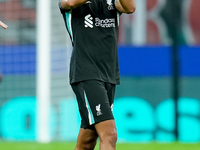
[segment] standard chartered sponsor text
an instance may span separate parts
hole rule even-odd
[[[116,19],[112,18],[107,19],[109,18],[103,19],[95,18],[95,26],[97,26],[105,28],[115,27],[115,20]]]

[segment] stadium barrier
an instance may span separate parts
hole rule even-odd
[[[152,107],[150,103],[143,99],[138,97],[122,97],[115,99],[115,104],[113,109],[116,120],[118,131],[118,135],[119,141],[128,142],[150,142],[155,140],[161,142],[171,142],[175,141],[174,128],[174,103],[172,99],[168,99],[164,100],[155,108]],[[37,126],[36,119],[36,97],[17,97],[12,99],[5,103],[1,109],[0,127],[1,135],[6,140],[36,140],[36,134]],[[190,98],[183,98],[185,97],[179,99],[179,106],[178,110],[179,114],[179,140],[182,142],[200,142],[200,121],[199,116],[200,112],[199,105],[200,107],[200,102],[198,99]],[[61,132],[60,139],[63,140],[76,140],[80,125],[80,118],[76,101],[73,97],[72,99],[65,99],[61,101],[59,105],[60,109],[61,117],[60,127]],[[49,125],[50,131],[49,131],[52,138],[56,133],[56,116],[55,109],[52,105],[50,114],[51,114]]]

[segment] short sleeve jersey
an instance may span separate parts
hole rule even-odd
[[[70,84],[86,80],[98,80],[114,84],[120,84],[119,77],[118,52],[118,21],[120,13],[116,9],[114,0],[91,0],[80,6],[74,9],[68,11],[61,8],[61,3],[59,2],[60,9],[64,19],[66,27],[71,39],[73,47],[70,63]]]

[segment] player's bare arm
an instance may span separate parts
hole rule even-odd
[[[0,21],[0,26],[4,28],[5,29],[9,28],[8,27],[7,25]]]
[[[135,1],[133,0],[117,0],[116,3],[116,7],[118,10],[119,11],[122,13],[125,13],[129,14],[134,12],[136,8]]]
[[[86,3],[88,0],[61,0],[61,7],[66,10],[68,10],[73,9]]]

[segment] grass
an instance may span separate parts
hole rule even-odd
[[[1,141],[0,144],[0,150],[73,150],[75,146],[75,142],[52,142],[47,144],[43,144],[35,142],[15,142]],[[152,143],[141,144],[135,143],[118,143],[117,146],[117,150],[200,150],[200,143],[193,144],[181,143],[176,142],[172,143],[165,143],[161,144],[161,143],[152,142]],[[98,147],[99,145],[94,149],[96,150],[100,149]]]

